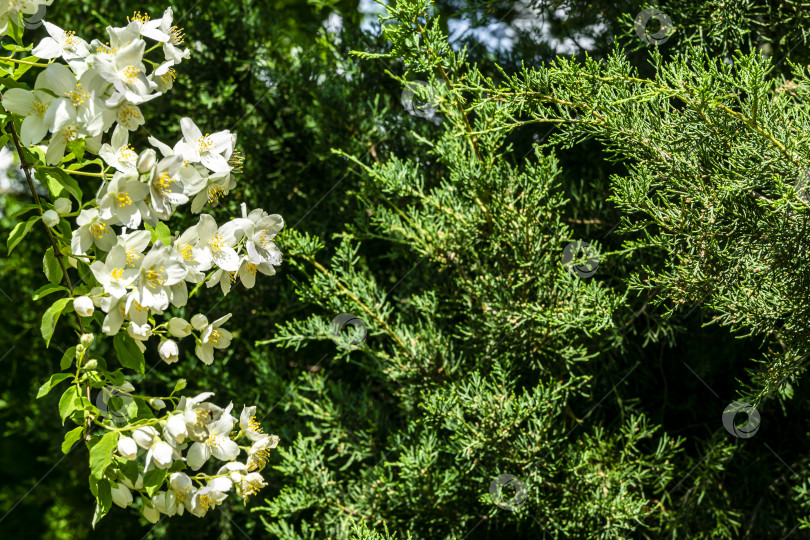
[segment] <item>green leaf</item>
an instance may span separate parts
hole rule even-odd
[[[38,399],[43,396],[47,394],[58,384],[66,379],[74,376],[74,374],[68,373],[56,373],[51,376],[48,381],[41,386],[38,391],[36,398]]]
[[[54,292],[61,291],[69,291],[66,287],[56,284],[50,283],[43,286],[33,293],[32,299],[35,301],[40,299]]]
[[[82,197],[82,192],[76,180],[59,168],[51,167],[41,167],[37,169],[36,176],[48,190],[53,197],[56,198],[63,196],[63,192],[66,191],[81,203]]]
[[[13,21],[9,20],[7,35],[13,39],[18,45],[23,46],[22,35],[23,37],[22,16],[21,12],[19,18],[18,16],[18,21]]]
[[[165,245],[169,245],[171,242],[171,232],[167,226],[163,222],[159,222],[155,228],[153,236],[156,236],[157,240],[162,242]]]
[[[104,435],[90,448],[89,459],[91,473],[93,477],[100,480],[103,476],[106,469],[112,462],[113,458],[112,453],[117,444],[119,436],[117,432],[109,431]],[[102,485],[99,482],[99,487]]]
[[[7,88],[17,88],[28,89],[27,85],[19,82],[9,77],[0,77],[0,84]],[[13,67],[6,66],[2,66],[0,69],[3,72],[10,75],[13,71]]]
[[[40,206],[36,204],[28,204],[23,206],[18,210],[9,216],[10,219],[15,219],[23,214],[28,212],[32,210],[40,209]]]
[[[28,64],[18,64],[15,69],[13,74],[13,78],[18,79],[24,74],[35,66]],[[29,56],[21,59],[29,62],[36,62],[40,58],[33,56]]]
[[[140,470],[136,461],[127,461],[126,463],[120,466],[120,470],[124,475],[133,485],[137,483],[137,479],[140,473]]]
[[[113,343],[118,359],[122,366],[136,371],[140,373],[145,373],[145,359],[143,354],[133,339],[127,334],[122,331],[115,335]]]
[[[73,153],[77,161],[82,162],[85,152],[85,139],[77,139],[79,140],[70,141],[67,145],[69,152]]]
[[[144,477],[143,485],[150,497],[153,496],[156,491],[158,491],[163,484],[166,476],[166,470],[157,468],[147,472]]]
[[[61,447],[63,454],[67,454],[71,449],[75,443],[81,439],[84,427],[83,426],[79,426],[71,430],[66,434],[64,440]]]
[[[41,332],[46,343],[46,347],[48,347],[60,315],[70,300],[70,298],[63,298],[58,300],[43,314],[41,326]]]
[[[96,505],[92,522],[92,528],[94,529],[96,524],[108,513],[112,506],[111,485],[106,479],[101,479],[96,486]]]
[[[8,254],[10,254],[14,247],[19,244],[22,239],[28,234],[35,223],[41,219],[41,216],[37,215],[30,218],[25,222],[21,222],[17,223],[8,238],[7,242]]]
[[[75,358],[76,352],[76,347],[72,346],[65,351],[60,361],[60,369],[63,370],[68,369],[72,364]]]
[[[71,386],[63,393],[60,399],[58,408],[63,425],[67,417],[77,410],[83,410],[93,406],[88,399],[80,395],[78,390],[75,386]]]
[[[46,251],[43,260],[43,271],[50,283],[55,284],[61,283],[63,276],[61,266],[54,254],[53,248],[51,245]]]

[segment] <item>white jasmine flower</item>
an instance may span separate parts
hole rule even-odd
[[[93,245],[104,251],[110,251],[117,241],[117,239],[112,229],[105,220],[99,216],[99,210],[95,208],[83,209],[77,219],[77,224],[79,228],[73,231],[73,235],[71,243],[71,249],[73,253],[83,255]]]
[[[220,491],[209,485],[200,489],[194,494],[192,498],[190,511],[197,517],[203,517],[209,509],[214,508],[220,504],[226,499],[227,495],[221,491]]]
[[[233,427],[234,421],[233,417],[223,415],[220,419],[208,425],[208,436],[204,442],[195,442],[191,447],[187,455],[187,464],[195,471],[200,469],[207,461],[212,456],[223,461],[230,461],[234,460],[240,451],[239,447],[236,442],[230,439],[229,435]]]
[[[184,193],[184,186],[177,176],[182,160],[178,155],[162,158],[151,171],[148,182],[151,196],[152,207],[158,219],[167,220],[171,217],[173,210],[173,205],[185,204],[189,199]]]
[[[173,17],[173,12],[171,6],[165,10],[161,19],[159,29],[170,37],[163,45],[164,55],[167,61],[171,61],[179,64],[182,59],[186,59],[190,56],[188,49],[182,49],[177,46],[184,43],[184,37],[182,29],[172,25]]]
[[[137,341],[147,341],[152,334],[152,329],[149,324],[145,324],[141,325],[135,323],[131,323],[127,328],[128,335]]]
[[[172,89],[176,76],[175,70],[173,68],[176,62],[169,60],[156,68],[150,76],[150,80],[156,83],[158,91],[165,93]]]
[[[153,458],[157,467],[163,469],[170,467],[173,460],[173,450],[171,446],[160,438],[158,432],[151,426],[138,428],[133,431],[133,438],[138,446],[147,450],[147,453],[144,470],[148,469],[150,463]]]
[[[35,91],[30,91],[19,88],[10,88],[3,93],[2,104],[6,111],[24,117],[20,132],[20,140],[23,146],[31,146],[40,142],[48,133],[51,123],[50,118],[45,118],[51,103],[56,99],[48,93],[35,87]]]
[[[191,210],[194,213],[199,213],[206,203],[217,204],[222,197],[228,194],[229,191],[234,188],[236,184],[233,180],[230,174],[226,173],[208,177],[200,177],[206,181],[204,182],[192,201]]]
[[[158,347],[159,357],[168,364],[176,363],[179,359],[179,349],[177,343],[170,339],[166,339],[161,341]]]
[[[103,144],[99,152],[99,156],[109,165],[119,171],[125,173],[130,173],[136,171],[136,164],[138,156],[133,147],[130,146],[128,140],[129,132],[125,126],[120,124],[115,127],[112,135],[110,144]]]
[[[235,276],[236,272],[227,272],[221,269],[219,269],[213,273],[210,279],[206,282],[206,286],[209,288],[213,287],[219,284],[221,288],[223,295],[227,296],[229,294],[232,285],[235,281]]]
[[[222,154],[232,148],[232,138],[230,132],[226,130],[210,134],[203,135],[201,131],[190,118],[181,118],[181,127],[184,137],[177,149],[182,155],[184,160],[193,163],[199,162],[215,173],[226,173],[233,169]]]
[[[188,271],[185,280],[192,283],[198,283],[205,279],[205,272],[209,270],[213,264],[210,250],[203,249],[199,247],[199,237],[196,226],[188,229],[173,243],[173,247],[182,259]]]
[[[256,420],[255,414],[256,408],[255,406],[248,407],[244,405],[239,421],[241,430],[244,431],[249,439],[254,442],[265,436],[260,424]]]
[[[169,248],[158,241],[143,259],[138,279],[138,301],[145,307],[149,307],[163,311],[169,306],[169,287],[182,281],[187,272],[185,266],[180,262],[170,257]]]
[[[72,70],[60,63],[52,63],[37,76],[37,86],[51,90],[57,97],[49,108],[46,118],[50,124],[49,128],[52,132],[57,133],[73,123],[82,127],[82,133],[92,136],[100,135],[104,127],[103,108],[103,103],[96,97],[95,93],[83,85],[96,76],[91,72],[86,72],[79,81]]]
[[[264,435],[257,439],[252,445],[248,453],[247,468],[249,471],[258,470],[262,470],[268,462],[270,457],[270,451],[278,445],[279,437],[275,435]]]
[[[160,29],[162,19],[150,20],[149,15],[136,12],[134,16],[128,19],[129,23],[127,30],[129,31],[159,42],[165,42],[169,40],[169,36]]]
[[[151,232],[144,230],[136,230],[131,232],[123,234],[118,237],[118,245],[124,248],[126,253],[126,268],[138,268],[143,258],[143,253],[148,246],[151,240]]]
[[[159,95],[151,93],[157,86],[147,78],[143,61],[146,42],[139,38],[122,47],[103,49],[96,54],[92,65],[99,75],[112,84],[117,92],[125,99],[134,104],[140,104]],[[116,103],[120,98],[114,97],[112,103]],[[126,29],[125,32],[132,33],[131,29]],[[111,39],[115,32],[110,32]]]
[[[284,225],[283,217],[276,214],[271,215],[260,209],[255,209],[248,214],[246,204],[241,203],[242,218],[238,218],[222,225],[221,229],[223,233],[234,236],[237,242],[244,236],[246,240],[245,244],[250,262],[256,265],[266,262],[277,266],[281,264],[282,254],[273,241],[276,235],[280,232]]]
[[[261,489],[267,485],[262,476],[257,472],[248,472],[244,464],[237,462],[232,462],[226,464],[218,470],[217,475],[228,474],[227,478],[231,481],[236,489],[237,494],[245,499],[258,493]]]
[[[229,320],[232,314],[227,314],[209,325],[202,331],[200,340],[195,349],[195,355],[207,365],[213,364],[213,352],[214,348],[219,349],[227,348],[231,343],[232,335],[229,331],[219,327]]]
[[[219,231],[214,218],[207,214],[201,214],[196,230],[199,239],[196,247],[200,248],[219,267],[229,272],[237,271],[239,267],[239,258],[232,246],[236,243],[233,236]]]
[[[32,54],[37,57],[43,59],[52,59],[60,57],[67,61],[79,58],[84,58],[90,53],[87,42],[81,38],[75,35],[74,31],[66,31],[46,21],[42,21],[49,37],[43,38],[36,47],[32,50]]]
[[[272,276],[276,273],[275,267],[270,262],[264,262],[256,264],[250,261],[247,257],[243,257],[237,274],[242,284],[249,289],[254,287],[257,272],[260,272],[265,275]]]
[[[127,288],[131,286],[138,274],[137,269],[127,267],[127,255],[124,248],[120,244],[113,247],[104,262],[97,260],[90,265],[90,268],[98,282],[102,285],[104,291],[114,297],[123,297],[127,292]]]

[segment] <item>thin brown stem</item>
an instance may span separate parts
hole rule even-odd
[[[25,176],[31,193],[38,208],[40,216],[43,214],[43,208],[31,177],[29,165],[25,159],[19,137],[13,121],[9,122],[10,130],[20,161],[20,167],[23,171]],[[59,263],[61,269],[67,286],[72,297],[73,294],[73,286],[68,274],[63,260],[63,256],[49,227],[45,224],[45,229],[54,251],[54,255]],[[84,333],[83,325],[78,314],[76,316],[81,332]]]

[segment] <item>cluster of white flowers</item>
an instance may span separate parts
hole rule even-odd
[[[80,210],[72,236],[69,262],[74,266],[91,258],[87,253],[93,248],[95,261],[89,266],[101,287],[74,300],[74,307],[81,316],[91,316],[97,307],[106,313],[102,329],[107,335],[115,335],[126,322],[126,330],[142,350],[153,333],[164,336],[157,349],[167,364],[178,360],[178,343],[165,338],[166,331],[148,324],[151,314],[162,314],[170,305],[184,307],[188,298],[187,283],[196,284],[208,278],[207,287],[219,285],[225,295],[238,278],[246,288],[254,287],[257,272],[273,276],[282,256],[272,240],[283,227],[283,218],[257,209],[249,212],[243,203],[242,216],[219,227],[212,216],[202,213],[198,224],[188,229],[167,245],[159,241],[152,243],[152,232],[138,228],[144,224],[152,228],[171,217],[177,206],[191,202],[191,211],[198,214],[208,202],[215,204],[236,185],[233,174],[241,170],[242,159],[235,150],[236,135],[227,130],[205,135],[189,117],[179,121],[183,137],[172,148],[150,136],[151,147],[137,154],[129,142],[129,133],[145,122],[139,106],[172,87],[175,66],[188,56],[188,50],[181,50],[182,32],[172,25],[171,7],[157,21],[137,12],[126,27],[107,27],[110,43],[88,42],[49,23],[44,23],[49,35],[34,48],[33,54],[44,59],[62,58],[69,64],[51,63],[37,76],[34,90],[10,89],[2,96],[4,108],[24,118],[20,135],[23,145],[37,145],[49,132],[53,135],[44,151],[48,165],[61,162],[68,142],[83,138],[88,152],[99,155],[114,173],[99,189],[94,206]],[[197,356],[208,365],[213,361],[213,348],[227,348],[231,335],[219,327],[228,316],[209,324],[204,315],[196,315],[190,323],[176,324],[168,330],[172,337],[184,338],[196,330],[201,334],[195,336]],[[161,45],[164,59],[160,65],[145,59],[146,45],[145,37]],[[46,225],[54,227],[65,212],[50,209],[44,219]],[[101,144],[102,135],[113,128],[110,142]],[[144,61],[156,66],[148,75]]]
[[[162,314],[169,306],[184,307],[188,299],[187,283],[197,284],[204,280],[208,271],[216,268],[207,281],[208,288],[219,284],[224,294],[229,292],[232,283],[239,279],[246,288],[254,287],[257,271],[267,275],[275,275],[275,266],[281,265],[281,254],[272,240],[284,225],[279,215],[269,215],[259,208],[250,212],[242,205],[243,216],[218,226],[212,216],[202,213],[198,224],[189,228],[167,246],[158,241],[146,252],[151,236],[148,231],[136,230],[116,236],[109,221],[105,221],[103,198],[100,209],[84,209],[76,221],[79,227],[74,233],[72,251],[76,254],[83,254],[94,244],[97,256],[103,249],[108,251],[105,260],[96,260],[89,266],[100,285],[90,295],[76,298],[73,305],[81,316],[90,316],[97,307],[107,314],[101,328],[106,335],[114,335],[127,323],[126,331],[144,351],[144,343],[154,334],[167,334],[180,340],[196,332],[196,355],[206,364],[213,363],[213,348],[222,349],[230,345],[231,333],[221,327],[231,315],[227,315],[210,323],[202,313],[193,316],[190,322],[175,317],[166,324],[153,329],[149,322],[150,314]],[[157,348],[161,358],[168,363],[176,362],[179,353],[177,342],[164,337]],[[129,200],[143,183],[136,179],[128,181],[134,185],[121,185],[115,197]]]
[[[167,490],[156,492],[151,498],[144,501],[142,512],[147,519],[155,524],[160,518],[160,514],[181,515],[187,510],[198,517],[204,516],[208,510],[222,503],[231,489],[246,500],[267,485],[260,473],[268,461],[270,451],[279,443],[279,437],[264,433],[255,417],[256,406],[244,407],[238,420],[239,433],[232,434],[238,421],[231,415],[232,403],[224,409],[207,401],[214,393],[206,392],[192,398],[181,398],[175,410],[155,424],[131,429],[130,435],[120,435],[117,442],[117,453],[124,459],[139,462],[139,470],[143,471],[134,482],[119,469],[112,487],[113,502],[122,507],[133,505],[132,490],[143,492],[143,476],[151,469],[171,469],[177,461],[184,461],[193,471],[197,471],[211,458],[224,462],[215,475],[200,474],[192,477],[182,472],[169,473]],[[246,455],[244,462],[235,461],[243,451]],[[246,446],[239,446],[238,439],[246,439]],[[194,487],[193,480],[198,482],[199,487]]]
[[[170,90],[175,80],[174,67],[190,56],[169,7],[157,21],[137,11],[125,27],[107,27],[109,42],[87,41],[46,21],[47,36],[30,53],[47,64],[6,57],[6,61],[42,68],[31,89],[11,88],[2,95],[2,107],[22,120],[18,135],[14,125],[11,130],[17,146],[39,147],[29,168],[100,179],[97,196],[72,212],[74,202],[49,186],[54,199],[50,206],[40,205],[42,223],[52,229],[53,257],[62,255],[73,268],[87,269],[81,289],[50,284],[69,291],[83,334],[74,354],[77,371],[71,393],[92,381],[111,381],[113,377],[95,358],[85,357],[94,341],[93,325],[99,325],[103,334],[127,341],[124,331],[143,353],[151,336],[159,336],[158,355],[170,365],[181,357],[177,341],[194,335],[196,356],[207,366],[213,362],[214,349],[228,348],[233,335],[223,327],[230,313],[211,322],[199,312],[188,320],[174,316],[159,325],[154,318],[172,307],[185,307],[189,296],[188,284],[220,287],[224,295],[238,279],[247,288],[254,287],[256,274],[274,275],[283,258],[273,239],[285,226],[281,216],[241,205],[241,216],[219,225],[210,214],[200,214],[206,204],[214,205],[236,185],[233,174],[241,172],[242,158],[235,149],[236,135],[227,130],[205,135],[189,117],[179,120],[183,137],[171,147],[149,136],[150,147],[138,153],[130,144],[130,134],[146,122],[140,106]],[[83,406],[86,413],[78,422],[83,435],[92,423],[104,427],[116,451],[101,456],[102,463],[116,453],[121,459],[107,465],[99,481],[110,482],[113,502],[122,507],[133,505],[133,490],[142,496],[141,512],[151,522],[187,511],[200,517],[223,501],[230,489],[246,499],[266,485],[261,473],[279,439],[263,432],[255,418],[256,407],[244,407],[238,420],[231,415],[232,403],[223,409],[207,401],[212,391],[190,398],[132,396],[132,384],[117,382],[113,394],[143,400],[159,411],[170,401],[177,406],[161,418],[142,417],[123,427],[112,427],[100,409],[71,400],[66,415]],[[27,15],[41,16],[40,7],[51,5],[52,0],[0,0],[0,35],[8,34],[20,44],[19,28]],[[184,203],[200,220],[177,236],[163,223]],[[216,475],[183,473],[187,467],[197,472],[212,458],[223,462]],[[122,365],[131,349],[115,347]],[[99,173],[82,170],[90,163],[103,165]],[[43,336],[48,342],[54,329],[43,323]],[[65,309],[66,299],[59,299],[51,308]],[[148,472],[165,469],[166,479]],[[102,159],[84,160],[84,151]],[[105,314],[94,321],[83,319],[97,316],[97,308]],[[76,217],[75,228],[62,219]],[[66,188],[66,192],[82,202],[76,192]],[[160,477],[160,485],[145,485]],[[159,58],[146,58],[153,50]]]
[[[157,97],[172,87],[175,76],[174,67],[189,56],[188,50],[178,48],[183,41],[182,31],[172,25],[173,12],[169,7],[160,20],[149,20],[148,16],[137,13],[126,27],[107,27],[109,43],[94,40],[88,44],[85,40],[48,22],[43,23],[49,35],[33,49],[32,54],[41,59],[62,59],[68,64],[51,63],[37,76],[33,91],[16,88],[8,90],[2,98],[6,110],[24,117],[20,137],[25,147],[39,144],[50,132],[51,136],[45,152],[48,165],[56,165],[63,159],[67,143],[84,138],[87,150],[94,154],[100,154],[102,135],[115,125],[126,132],[135,130],[146,121],[138,106]],[[158,63],[145,58],[147,42],[143,38],[157,41],[163,51],[163,59]],[[9,5],[36,4],[29,1],[17,1]],[[146,63],[155,66],[147,75]]]

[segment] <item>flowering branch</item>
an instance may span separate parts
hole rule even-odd
[[[166,364],[179,362],[181,341],[192,335],[195,354],[205,366],[214,363],[214,352],[229,347],[233,335],[224,328],[230,313],[211,322],[199,312],[188,321],[165,313],[173,307],[185,307],[189,298],[188,284],[217,286],[227,295],[236,279],[252,289],[257,272],[271,277],[283,259],[273,240],[285,225],[281,216],[242,206],[242,216],[220,225],[202,208],[219,203],[234,187],[243,159],[236,149],[236,135],[227,130],[204,134],[190,118],[179,119],[183,137],[172,147],[150,137],[150,147],[137,152],[129,143],[129,134],[146,122],[140,106],[172,90],[176,67],[189,56],[182,31],[173,25],[171,7],[158,20],[137,12],[123,28],[107,27],[109,42],[88,42],[45,21],[47,35],[24,61],[5,57],[5,61],[41,69],[32,88],[20,80],[28,70],[0,68],[15,83],[0,96],[6,114],[3,121],[14,144],[39,215],[17,224],[7,242],[9,252],[23,240],[37,221],[44,223],[51,246],[45,253],[44,270],[49,282],[34,293],[35,301],[55,292],[68,292],[44,311],[40,330],[49,345],[62,313],[72,306],[81,332],[79,343],[67,350],[60,361],[61,369],[39,388],[38,399],[64,381],[71,381],[59,400],[59,416],[78,425],[65,436],[63,452],[84,438],[89,450],[90,488],[97,501],[93,525],[109,511],[113,503],[121,507],[138,506],[143,517],[154,523],[163,515],[181,515],[186,510],[200,517],[225,500],[231,488],[245,500],[266,485],[260,474],[279,438],[263,432],[255,418],[255,407],[244,406],[234,435],[233,403],[223,408],[207,401],[214,392],[204,392],[193,398],[174,395],[187,385],[182,378],[168,397],[152,397],[136,392],[122,370],[144,374],[146,346],[157,336],[157,353]],[[5,32],[23,49],[23,12],[49,0],[32,0],[24,5],[10,4]],[[176,237],[165,223],[185,203],[200,221]],[[94,356],[98,336],[110,339],[122,371],[109,366],[113,358]],[[94,198],[87,200],[75,176],[102,179]],[[183,469],[201,470],[212,458],[225,462],[214,474],[187,475]],[[84,271],[81,285],[73,285],[68,274],[68,265]],[[52,202],[43,202],[34,187],[33,174],[47,190]],[[88,165],[99,165],[101,172],[84,172]],[[90,388],[100,389],[94,404]],[[161,55],[153,61],[145,56],[151,53]],[[146,38],[157,43],[146,49]],[[132,491],[141,495],[137,506]],[[75,217],[75,228],[65,219]]]

